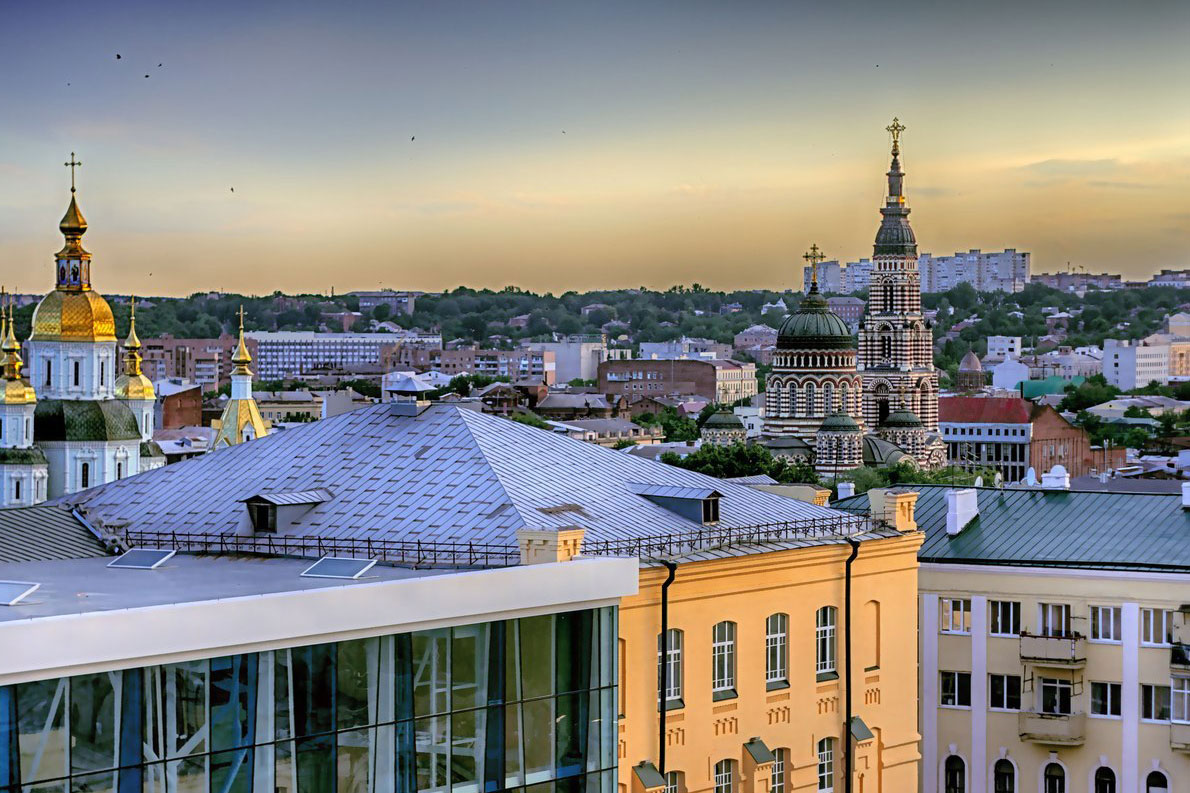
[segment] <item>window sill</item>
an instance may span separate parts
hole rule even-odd
[[[1093,644],[1116,645],[1121,645],[1123,640],[1103,639],[1094,639],[1088,638],[1086,642]]]
[[[1153,719],[1147,719],[1143,717],[1139,720],[1141,724],[1163,725],[1167,725],[1171,724],[1171,720],[1167,719],[1163,720]]]
[[[770,691],[786,689],[790,687],[788,680],[775,680],[766,682],[766,691]]]
[[[1000,713],[1019,713],[1021,709],[1019,708],[988,707],[989,712]],[[956,706],[939,706],[942,707],[958,707]]]
[[[1122,716],[1118,715],[1100,714],[1088,713],[1088,718],[1094,719],[1105,720],[1121,720]]]
[[[962,631],[940,630],[938,634],[943,635],[970,636],[972,632],[968,631]]]
[[[680,710],[685,707],[684,700],[680,698],[667,700],[665,704],[665,711],[669,712],[670,711]]]
[[[952,705],[940,704],[939,707],[941,709],[954,710],[969,711],[972,707],[969,705]]]
[[[712,692],[712,701],[716,702],[730,699],[734,699],[738,697],[737,691],[734,689],[729,689]]]
[[[869,666],[864,668],[864,672],[873,672],[881,670],[879,665],[875,665],[873,666]]]
[[[816,678],[816,682],[825,682],[839,679],[838,671],[826,671],[817,673]]]

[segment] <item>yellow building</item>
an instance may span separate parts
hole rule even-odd
[[[920,485],[917,515],[926,537],[920,556],[922,791],[926,793],[1082,793],[1161,793],[1190,790],[1190,651],[1185,609],[1190,593],[1190,485],[1182,495],[1026,490],[954,489]],[[868,497],[858,496],[839,504],[863,512]]]
[[[889,493],[882,505],[882,521],[856,522],[840,516],[820,520],[778,540],[754,544],[743,534],[727,538],[726,544],[643,563],[638,594],[621,601],[620,791],[636,793],[792,793],[796,791],[844,791],[849,680],[852,735],[854,739],[854,791],[897,793],[918,789],[918,750],[916,672],[916,554],[923,538],[913,521],[914,493]],[[667,618],[665,663],[661,665],[662,604]],[[667,694],[664,714],[657,707],[662,686]]]

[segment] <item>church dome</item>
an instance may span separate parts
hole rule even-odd
[[[46,295],[38,305],[33,316],[31,341],[100,342],[116,342],[114,317],[110,307],[104,298],[93,290],[79,291],[55,290]]]
[[[147,376],[140,374],[133,375],[123,374],[115,381],[115,395],[117,399],[128,400],[155,400],[155,393],[153,385]]]
[[[53,400],[39,401],[34,413],[34,439],[36,443],[52,441],[141,441],[141,433],[135,416],[126,403],[116,400]]]
[[[874,435],[868,434],[863,437],[863,464],[868,467],[887,467],[895,465],[903,460],[913,461],[911,457],[893,443]]]
[[[914,233],[906,216],[891,216],[885,218],[878,230],[875,240],[874,251],[875,255],[912,255],[916,253],[916,242]]]
[[[957,371],[964,372],[981,372],[983,371],[981,362],[974,351],[968,351],[961,361]]]
[[[836,412],[825,419],[819,427],[819,432],[833,432],[858,433],[861,431],[859,426],[852,417],[844,413]]]
[[[704,424],[704,428],[725,430],[740,429],[744,429],[744,426],[740,419],[730,410],[720,410],[711,415]]]
[[[817,290],[815,284],[794,313],[786,317],[779,329],[777,343],[777,349],[850,349],[854,347],[854,339],[848,326],[840,317],[831,311],[827,302]]]
[[[906,407],[903,407],[890,413],[880,427],[893,428],[918,429],[923,427],[923,423],[917,415]]]

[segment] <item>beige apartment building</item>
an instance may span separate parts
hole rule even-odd
[[[1190,664],[1186,610],[1190,595],[1190,491],[1185,496],[1021,489],[953,489],[941,486],[913,486],[918,491],[917,518],[927,537],[920,553],[920,684],[923,793],[1161,793],[1190,790]],[[866,495],[839,503],[863,512]]]

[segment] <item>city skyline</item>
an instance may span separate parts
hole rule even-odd
[[[1136,279],[1186,264],[1190,227],[1183,203],[1190,180],[1190,110],[1171,89],[1190,73],[1190,58],[1177,45],[1190,30],[1190,11],[1173,3],[1149,4],[1144,15],[1079,5],[953,10],[906,2],[892,15],[874,3],[810,11],[776,4],[563,8],[542,4],[358,4],[345,10],[296,5],[241,8],[223,3],[179,10],[130,3],[94,19],[80,3],[9,9],[0,51],[10,112],[0,127],[0,280],[22,292],[48,289],[70,178],[62,163],[78,152],[80,203],[92,226],[85,243],[95,254],[97,287],[111,293],[185,294],[212,289],[247,292],[520,286],[537,292],[699,283],[718,289],[801,287],[801,253],[813,241],[842,262],[870,256],[888,162],[887,124],[895,114],[903,120],[906,190],[921,250],[940,255],[972,248],[1030,250],[1036,273],[1080,266]],[[61,35],[62,19],[79,19],[68,48],[43,46]]]

